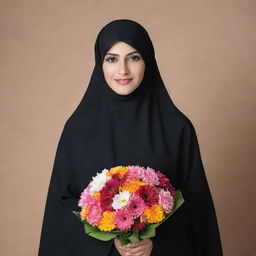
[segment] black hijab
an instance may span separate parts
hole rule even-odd
[[[93,255],[98,256],[119,255],[113,245],[113,241],[102,242],[84,234],[83,225],[72,212],[81,210],[77,205],[81,193],[96,173],[118,165],[133,165],[148,166],[160,171],[169,177],[174,186],[182,190],[185,202],[177,212],[157,230],[157,236],[153,239],[154,247],[151,255],[163,256],[167,255],[178,256],[184,255],[209,256],[217,256],[222,255],[221,243],[214,206],[202,162],[196,133],[191,121],[173,103],[164,85],[159,72],[152,43],[147,31],[137,22],[126,19],[121,19],[110,22],[102,28],[97,37],[95,44],[95,66],[87,89],[79,105],[66,122],[59,141],[55,157],[47,198],[42,228],[39,252],[39,256],[78,256]],[[145,72],[141,84],[131,93],[127,95],[119,95],[109,87],[104,77],[102,66],[106,51],[117,41],[122,41],[130,45],[140,53],[145,63]]]

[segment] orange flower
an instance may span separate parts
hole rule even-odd
[[[86,220],[87,214],[88,214],[88,210],[87,207],[83,207],[80,213],[80,215],[82,220]]]
[[[99,191],[95,191],[93,194],[94,199],[99,200],[100,200],[100,192]]]
[[[136,192],[140,187],[140,186],[147,185],[147,183],[136,180],[134,181],[124,183],[120,189],[122,191],[127,190],[132,193]]]
[[[113,167],[107,172],[107,176],[111,176],[115,174],[119,174],[120,178],[123,178],[127,171],[128,171],[128,167],[122,166],[115,166],[117,167]]]
[[[163,208],[159,205],[158,204],[154,204],[154,205],[150,207],[145,209],[144,213],[146,218],[149,224],[150,223],[158,223],[162,221],[165,217]]]
[[[115,213],[116,212],[106,211],[103,214],[103,216],[98,226],[99,229],[103,231],[110,231],[114,229],[115,227],[114,221]]]

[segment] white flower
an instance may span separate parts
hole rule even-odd
[[[96,176],[91,179],[93,179],[90,184],[91,184],[90,191],[91,196],[94,192],[99,191],[103,188],[105,184],[111,177],[106,175],[108,171],[109,170],[105,169],[100,173],[99,174],[98,172]]]
[[[126,205],[127,205],[128,202],[131,195],[132,194],[128,191],[125,191],[121,192],[120,190],[119,194],[116,194],[113,199],[112,207],[116,210],[120,209]]]

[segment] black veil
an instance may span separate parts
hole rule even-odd
[[[215,210],[200,154],[199,146],[194,126],[187,116],[180,111],[173,103],[166,89],[159,72],[152,43],[147,31],[137,22],[126,19],[119,19],[111,22],[104,26],[97,36],[94,49],[95,53],[95,64],[88,87],[79,105],[65,123],[57,148],[46,202],[39,249],[39,256],[58,256],[78,256],[93,255],[98,256],[119,255],[113,245],[113,241],[102,242],[84,234],[83,225],[72,212],[81,210],[77,205],[81,193],[96,173],[118,165],[135,165],[148,166],[160,171],[169,177],[174,186],[182,190],[185,202],[177,212],[163,225],[158,228],[154,243],[153,255],[170,256],[192,255],[201,256],[211,256],[223,255]],[[115,41],[124,41],[140,52],[145,63],[145,72],[141,84],[131,93],[127,95],[120,95],[113,91],[105,81],[102,69],[102,63],[106,52]]]

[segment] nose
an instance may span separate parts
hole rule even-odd
[[[126,62],[127,61],[120,61],[119,70],[119,72],[118,73],[122,75],[125,75],[129,73],[130,71],[128,66]]]

